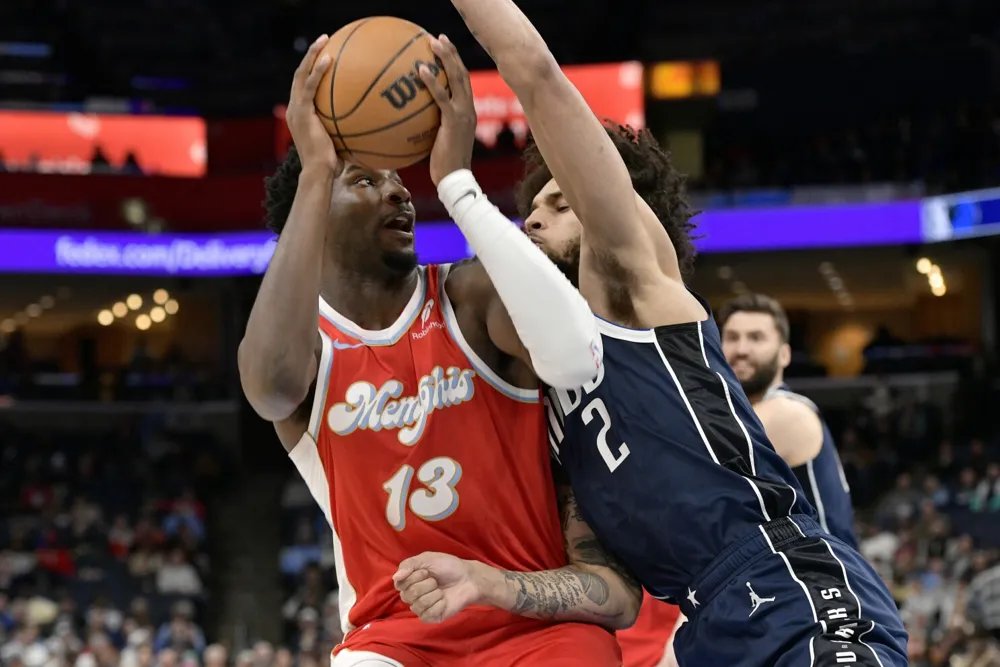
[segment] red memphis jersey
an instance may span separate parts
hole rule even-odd
[[[465,342],[444,288],[449,266],[421,266],[418,287],[396,322],[386,330],[363,330],[320,300],[320,331],[323,349],[309,428],[290,455],[332,526],[344,631],[398,614],[412,615],[390,580],[402,560],[427,550],[438,551],[508,569],[525,571],[558,568],[566,564],[552,478],[540,391],[515,388],[494,374]]]
[[[634,625],[626,630],[617,632],[616,635],[622,651],[624,667],[656,667],[662,661],[668,643],[674,635],[680,615],[679,608],[654,598],[645,591],[639,615]]]

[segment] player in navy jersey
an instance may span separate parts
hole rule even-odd
[[[682,181],[651,135],[619,127],[605,128],[561,70],[540,35],[511,0],[451,0],[519,100],[536,142],[523,192],[532,205],[524,212],[526,232],[576,283],[598,319],[604,347],[604,364],[597,378],[577,391],[547,391],[552,444],[560,467],[572,483],[579,513],[653,597],[675,600],[689,619],[675,639],[676,656],[681,667],[905,666],[907,637],[892,599],[881,580],[858,553],[821,528],[792,471],[771,446],[739,382],[724,358],[719,332],[707,305],[685,287],[682,270],[692,264],[691,214],[682,194]],[[428,599],[443,601],[440,608],[487,603],[521,613],[575,619],[562,600],[582,589],[593,601],[605,599],[608,592],[587,582],[537,573],[536,579],[510,576],[486,564],[462,561],[440,554],[421,554],[415,561],[438,585],[426,585]],[[409,596],[421,608],[421,596]]]
[[[853,547],[857,546],[849,488],[832,437],[815,404],[809,399],[792,391],[784,384],[783,373],[790,361],[789,321],[781,305],[773,298],[759,294],[746,294],[730,301],[719,310],[716,319],[721,328],[723,352],[763,425],[769,441],[794,472],[806,496],[816,510],[821,528]],[[677,664],[672,652],[672,640],[678,624],[687,619],[674,620],[675,608],[652,600],[644,602],[638,625],[619,636],[627,666],[631,667],[629,650],[640,656],[667,648],[668,656],[657,664],[664,666]]]
[[[791,391],[784,383],[783,372],[790,362],[789,323],[783,308],[775,299],[761,294],[746,294],[730,301],[718,312],[717,320],[722,330],[723,352],[765,428],[770,442],[794,472],[810,502],[816,510],[821,527],[853,548],[857,546],[850,492],[831,433],[812,400]]]

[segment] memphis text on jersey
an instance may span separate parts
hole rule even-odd
[[[424,434],[430,414],[439,409],[455,406],[472,400],[475,392],[474,371],[453,366],[446,369],[436,366],[429,373],[418,379],[416,395],[403,396],[403,383],[395,379],[388,380],[380,388],[366,381],[355,382],[348,387],[343,401],[333,404],[327,412],[326,421],[329,428],[338,435],[345,436],[359,429],[377,432],[383,429],[398,429],[397,438],[400,443],[409,447],[414,446]]]

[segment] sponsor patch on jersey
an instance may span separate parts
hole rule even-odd
[[[432,298],[425,305],[421,314],[420,321],[420,329],[411,333],[412,339],[422,339],[435,329],[444,329],[445,325],[438,321],[429,320],[435,302]]]

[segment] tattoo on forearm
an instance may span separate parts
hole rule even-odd
[[[557,492],[566,551],[572,565],[554,570],[532,573],[504,572],[504,581],[513,597],[507,604],[508,612],[548,620],[584,620],[614,627],[624,627],[622,622],[634,617],[626,616],[636,610],[641,599],[641,588],[631,573],[606,550],[587,525],[569,485],[557,482]],[[620,592],[624,583],[625,597]],[[614,581],[614,575],[622,582]]]
[[[641,597],[641,585],[629,569],[614,556],[607,551],[596,537],[578,540],[571,546],[575,561],[590,565],[609,568],[622,578],[632,593]]]
[[[515,590],[515,599],[509,611],[516,614],[533,616],[544,619],[554,619],[560,615],[572,615],[583,618],[615,618],[621,614],[591,608],[605,606],[611,598],[609,584],[599,575],[566,568],[546,572],[530,573],[504,572],[505,581]]]
[[[582,537],[570,539],[570,528],[575,524],[586,524],[578,503],[572,490],[568,485],[559,485],[558,490],[558,499],[561,511],[562,528],[564,536],[564,545],[569,556],[574,562],[597,567],[606,567],[616,573],[625,584],[630,594],[638,599],[642,597],[641,585],[629,569],[603,546],[599,539],[588,529]]]
[[[565,539],[571,525],[575,522],[585,522],[571,487],[561,484],[557,487],[557,500],[560,510],[562,531]]]

